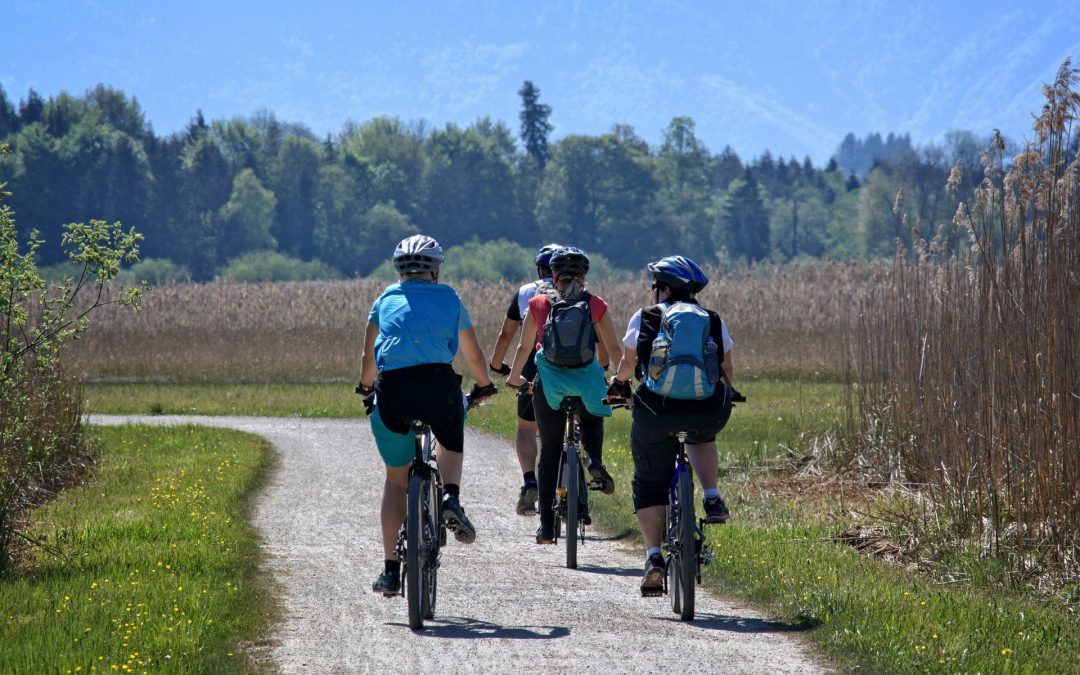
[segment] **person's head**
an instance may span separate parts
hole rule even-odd
[[[550,262],[553,282],[560,296],[566,298],[577,298],[584,289],[585,278],[589,269],[589,258],[583,251],[575,247],[561,247],[551,255]]]
[[[401,280],[420,279],[437,283],[440,266],[444,260],[443,250],[436,240],[425,235],[417,234],[402,240],[395,249],[393,256],[393,264]]]
[[[690,300],[708,284],[708,278],[698,265],[688,258],[683,256],[669,256],[648,265],[648,269],[654,278],[652,286],[656,293],[657,302],[667,299],[676,300]]]
[[[537,267],[537,274],[540,279],[546,279],[552,276],[550,264],[550,260],[552,256],[562,246],[552,243],[541,247],[537,251],[534,260]]]

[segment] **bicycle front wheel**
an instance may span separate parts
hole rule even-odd
[[[565,469],[567,493],[566,504],[566,566],[571,569],[577,569],[577,550],[579,533],[580,497],[581,468],[577,448],[572,445],[568,445],[565,450],[566,464]]]
[[[682,472],[678,484],[679,515],[678,548],[679,552],[678,573],[681,598],[680,617],[684,622],[694,619],[695,605],[695,589],[697,560],[695,540],[696,531],[693,495],[693,482],[689,472]]]
[[[423,564],[421,553],[423,542],[422,522],[423,500],[422,481],[420,475],[412,475],[409,480],[407,493],[406,514],[406,557],[405,561],[406,593],[409,627],[417,630],[423,626],[422,588]]]

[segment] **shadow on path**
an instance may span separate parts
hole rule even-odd
[[[803,623],[793,624],[770,620],[747,617],[715,614],[698,612],[689,625],[699,628],[740,633],[772,633],[801,632],[809,630],[815,626],[811,623]],[[663,620],[683,623],[676,615],[672,614],[667,617],[657,617]]]
[[[415,631],[417,635],[451,639],[504,639],[517,640],[556,639],[570,636],[570,628],[563,626],[504,626],[476,619],[461,617],[439,617],[425,621],[425,628]],[[407,624],[392,622],[390,625],[407,626]]]
[[[624,567],[606,567],[591,565],[579,565],[577,569],[579,571],[593,574],[597,574],[613,576],[629,577],[642,576],[642,570],[638,568]]]

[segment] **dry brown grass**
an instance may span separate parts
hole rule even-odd
[[[306,381],[332,379],[353,380],[359,372],[359,355],[368,309],[385,284],[372,280],[248,284],[194,284],[159,287],[146,295],[141,313],[107,311],[96,317],[94,330],[77,344],[79,371],[93,379],[133,378],[178,381]],[[718,275],[702,295],[703,303],[720,311],[736,340],[735,365],[740,372],[761,375],[784,373],[841,373],[841,326],[838,315],[874,274],[867,266],[825,264],[786,268],[764,268],[737,274]],[[484,350],[491,350],[516,284],[484,284],[446,279],[460,294],[473,317]],[[607,299],[620,332],[635,309],[651,301],[645,278],[639,283],[595,283],[589,288]]]
[[[1006,166],[1000,139],[985,157],[983,182],[972,195],[958,195],[957,217],[928,245],[896,257],[891,284],[872,293],[864,303],[855,341],[863,417],[863,454],[872,466],[892,477],[927,485],[943,520],[953,528],[958,544],[1008,559],[1017,581],[1052,571],[1073,579],[1080,570],[1080,231],[1080,164],[1065,152],[1072,142],[1071,123],[1080,109],[1080,99],[1074,91],[1076,73],[1066,61],[1055,84],[1046,87],[1047,105],[1036,125],[1038,142]]]

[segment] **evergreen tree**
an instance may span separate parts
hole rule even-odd
[[[18,130],[18,119],[14,107],[8,99],[6,93],[0,84],[0,140],[14,133]]]
[[[539,103],[540,90],[530,81],[526,80],[518,93],[522,100],[522,109],[519,116],[521,121],[521,137],[525,144],[527,154],[533,158],[539,168],[543,170],[550,157],[547,141],[548,135],[553,127],[548,121],[552,108],[548,105]]]
[[[27,99],[20,101],[19,108],[20,126],[26,126],[43,120],[45,106],[45,102],[39,94],[32,88],[28,90]]]
[[[729,253],[735,256],[744,257],[749,261],[760,261],[768,256],[770,248],[769,219],[759,191],[759,185],[748,167],[744,172],[742,178],[733,183],[727,210],[726,219]]]

